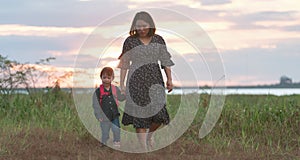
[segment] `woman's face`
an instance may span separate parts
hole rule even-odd
[[[138,35],[140,36],[138,37],[147,37],[149,32],[150,24],[148,23],[143,20],[137,20],[136,23],[135,27],[136,27]]]

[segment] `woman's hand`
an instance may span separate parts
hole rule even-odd
[[[173,88],[173,85],[172,80],[167,80],[166,86],[167,85],[168,92],[171,92]]]
[[[120,86],[121,91],[122,92],[120,93],[125,95],[126,87],[123,85]]]
[[[171,92],[173,88],[172,78],[171,74],[171,70],[170,67],[166,67],[165,65],[164,70],[166,74],[167,78],[166,86],[168,90],[168,92]]]

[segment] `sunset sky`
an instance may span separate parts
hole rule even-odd
[[[51,0],[28,0],[24,1],[12,0],[2,0],[0,7],[0,54],[14,60],[32,63],[47,57],[56,57],[56,60],[51,63],[53,68],[60,71],[64,70],[69,71],[75,68],[82,69],[88,78],[82,77],[82,82],[97,79],[93,75],[99,73],[99,67],[108,66],[115,67],[118,63],[117,59],[122,49],[122,43],[127,36],[132,18],[136,12],[146,10],[152,15],[158,29],[157,33],[163,36],[176,64],[173,71],[175,83],[183,85],[194,85],[194,81],[189,81],[191,73],[184,69],[187,62],[191,66],[199,66],[194,70],[202,70],[195,75],[200,85],[213,84],[209,75],[210,71],[203,65],[208,61],[214,61],[210,59],[200,59],[202,55],[184,41],[185,37],[181,37],[175,33],[166,31],[166,24],[185,30],[186,35],[191,35],[196,39],[200,37],[192,32],[187,23],[181,21],[176,14],[171,15],[152,13],[150,8],[160,8],[169,10],[185,16],[198,25],[210,38],[220,55],[224,68],[226,85],[257,85],[278,83],[280,76],[285,75],[292,78],[293,82],[300,82],[300,73],[298,69],[300,57],[300,1],[292,0],[190,0],[183,1],[165,0],[64,0],[57,1]],[[117,18],[122,19],[119,23],[104,23]],[[94,35],[98,36],[92,42]],[[118,81],[118,72],[115,80]],[[106,41],[111,39],[115,41]]]

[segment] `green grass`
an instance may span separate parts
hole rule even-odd
[[[72,96],[69,94],[61,92],[56,93],[38,93],[31,96],[22,94],[8,95],[1,97],[1,107],[0,118],[1,116],[0,123],[1,128],[10,130],[18,128],[23,129],[27,127],[38,128],[42,128],[61,131],[64,132],[77,132],[78,134],[82,134],[82,132],[86,132],[84,127],[81,123],[78,117],[73,101]]]
[[[284,154],[290,151],[299,149],[300,145],[300,95],[284,96],[280,96],[262,95],[258,96],[250,95],[234,95],[226,96],[225,104],[221,115],[212,132],[203,139],[199,139],[198,134],[201,125],[209,105],[209,100],[210,96],[205,94],[200,96],[199,108],[195,118],[192,124],[183,136],[186,140],[197,144],[206,143],[210,144],[220,151],[233,145],[241,146],[242,149],[248,151],[254,151],[262,149],[266,149],[272,153]],[[88,132],[80,120],[74,104],[72,95],[68,93],[59,92],[57,93],[38,93],[32,96],[19,94],[11,95],[0,95],[0,126],[1,128],[0,135],[8,137],[8,142],[10,136],[23,130],[30,130],[30,128],[40,128],[53,130],[62,135],[67,132],[71,132],[76,134],[80,137],[88,136]],[[167,98],[167,107],[172,120],[176,114],[181,102],[181,95],[172,95]],[[7,148],[4,143],[0,143],[0,155],[11,152]],[[134,131],[132,127],[123,127],[130,131]],[[22,143],[26,147],[25,142],[10,142],[13,143]],[[181,104],[183,108],[186,104]],[[92,120],[94,115],[90,115]]]
[[[221,115],[214,129],[208,136],[204,138],[204,141],[214,144],[215,147],[219,149],[223,149],[232,143],[239,144],[245,150],[253,151],[261,149],[261,147],[267,147],[272,152],[286,152],[299,149],[300,145],[300,95],[285,96],[277,97],[279,96],[263,95],[258,96],[250,95],[232,95],[226,97],[225,104]],[[185,135],[188,138],[198,141],[198,137],[194,134],[200,129],[199,123],[203,118],[203,113],[200,108],[197,117],[200,117],[194,120],[193,124]],[[203,102],[199,107],[203,109],[205,108]]]

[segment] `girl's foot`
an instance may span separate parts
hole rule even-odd
[[[100,143],[99,145],[101,148],[106,146],[107,145],[101,142]]]
[[[121,147],[120,142],[113,142],[113,146],[117,148],[120,148]]]

